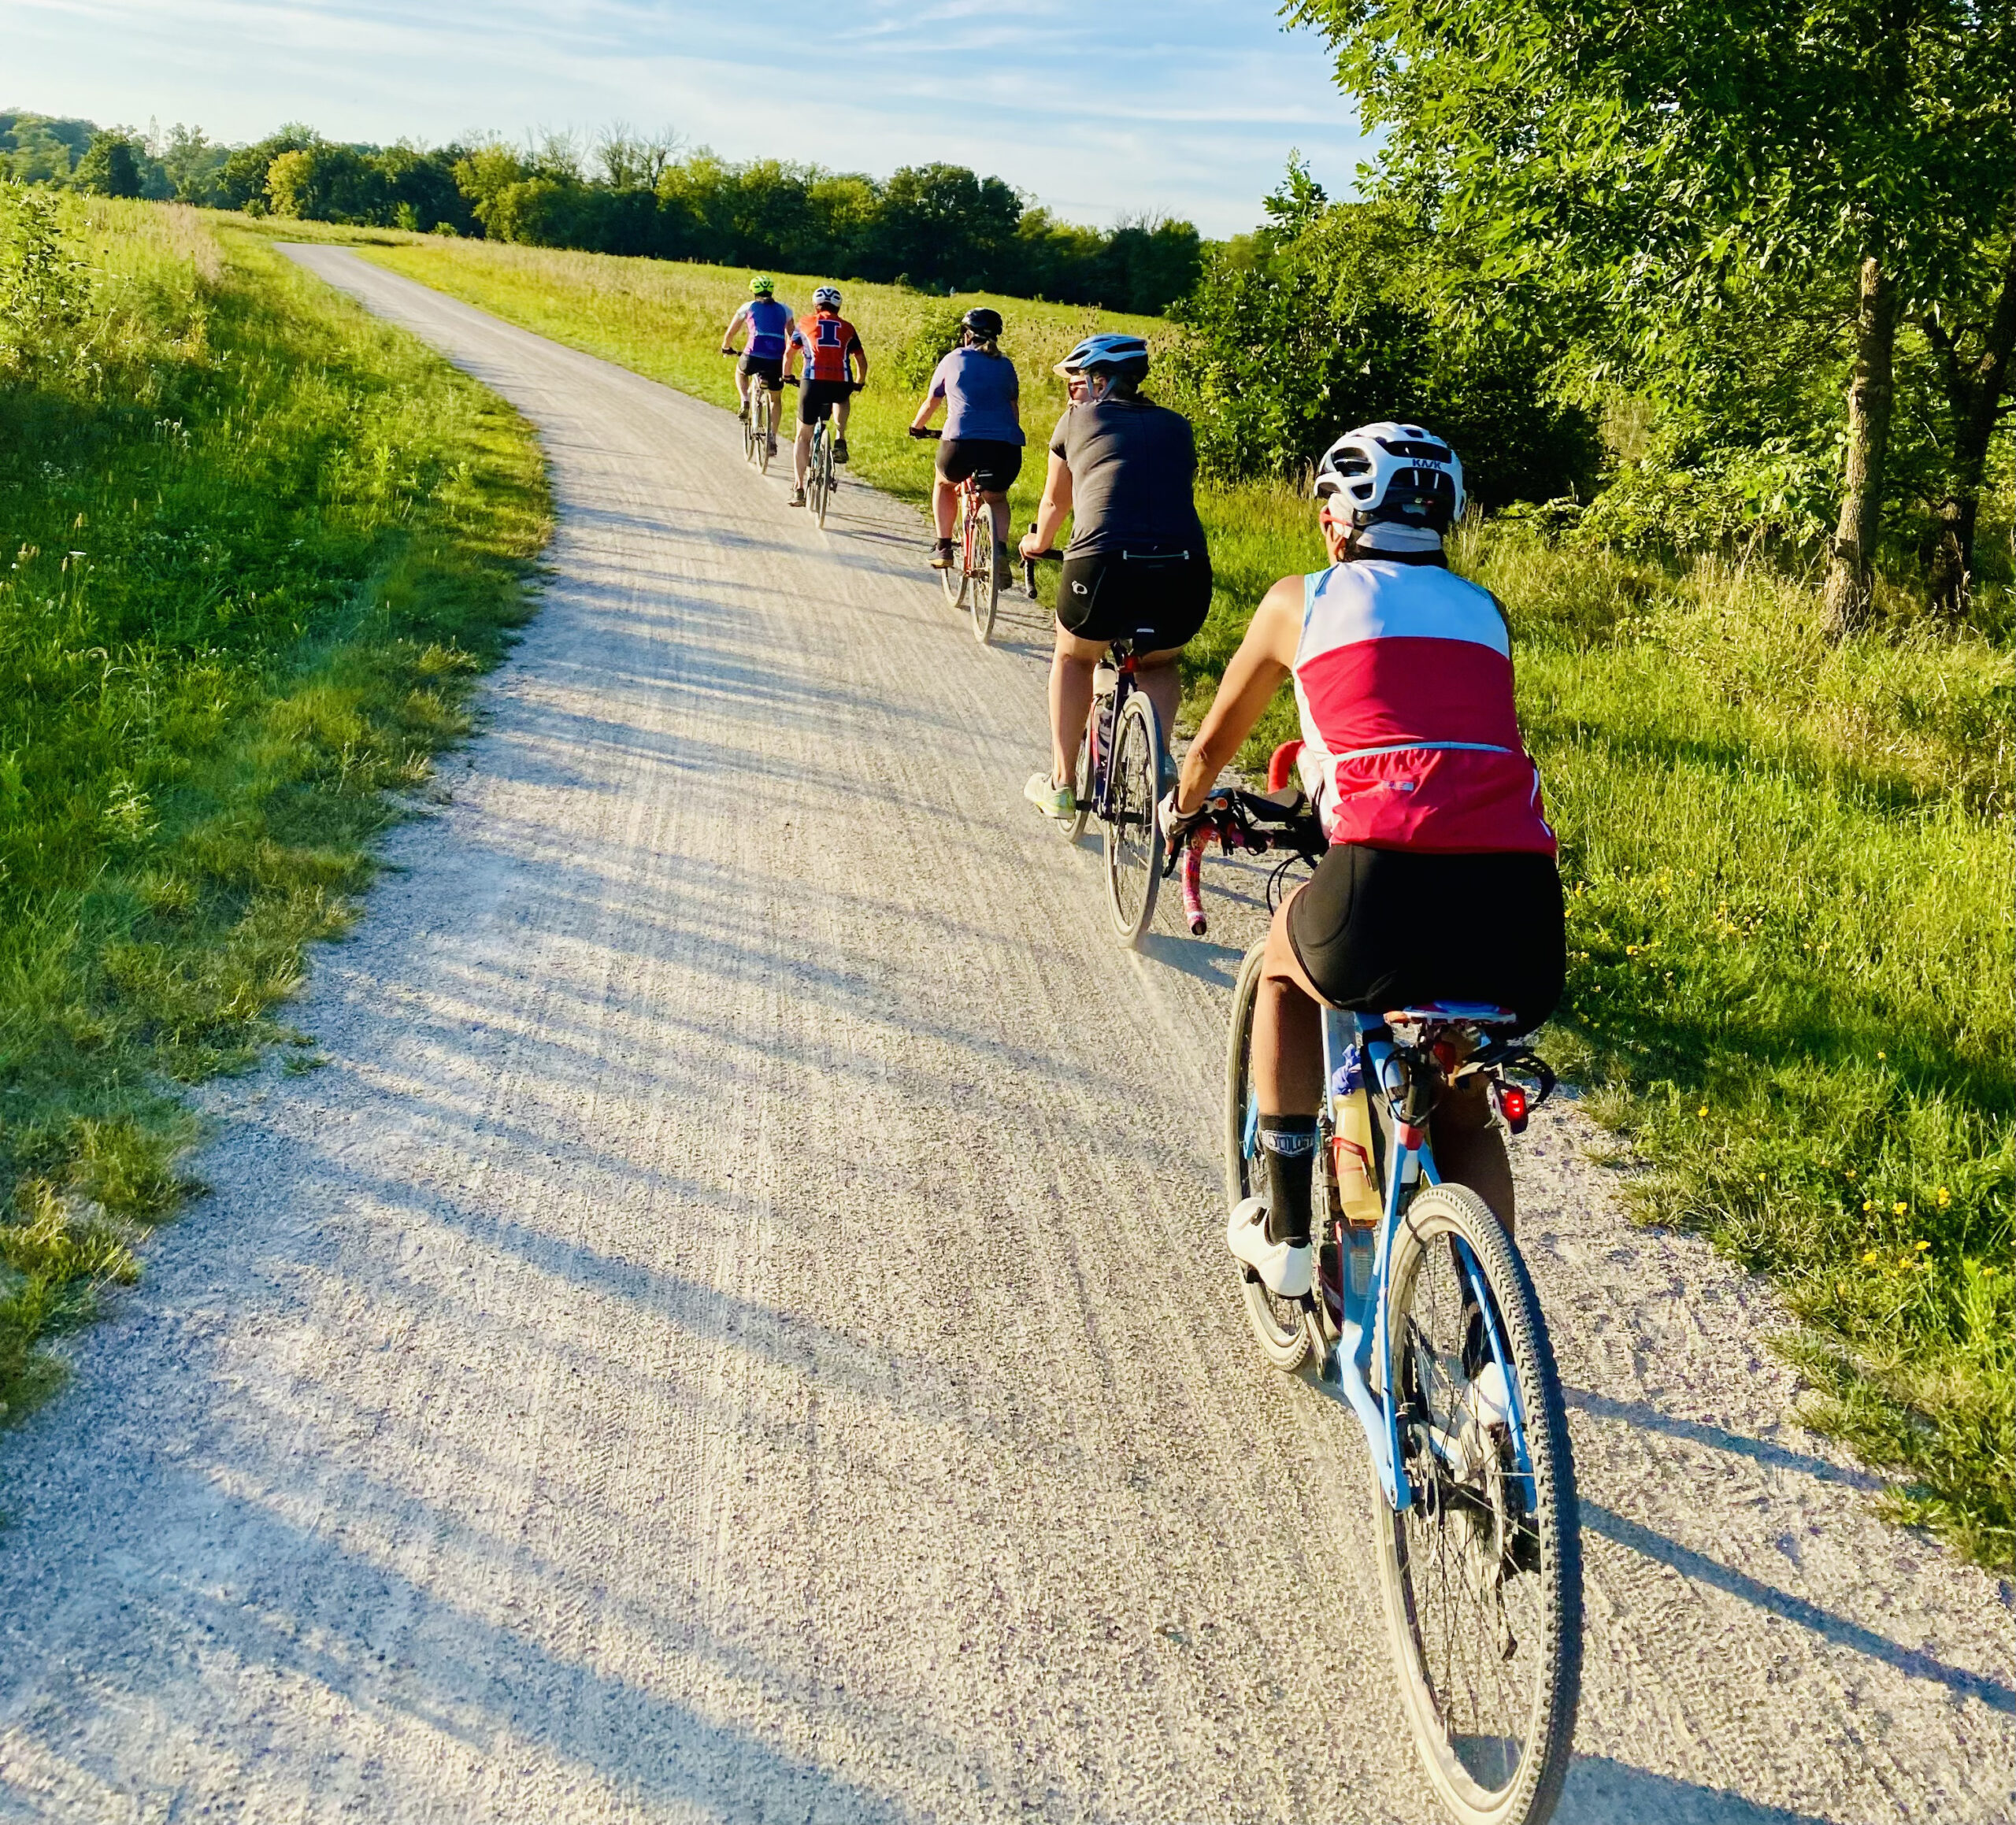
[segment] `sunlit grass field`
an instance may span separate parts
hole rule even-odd
[[[1648,1171],[1627,1183],[1646,1216],[1700,1227],[1740,1261],[1773,1275],[1806,1327],[1792,1348],[1814,1384],[1807,1414],[1894,1475],[1893,1512],[1936,1528],[1985,1564],[2016,1564],[2012,1149],[2010,653],[1974,633],[1914,627],[1907,616],[1838,648],[1823,639],[1815,592],[1764,567],[1671,565],[1556,546],[1504,523],[1464,531],[1455,561],[1499,593],[1513,624],[1524,717],[1562,835],[1571,910],[1570,992],[1549,1046]],[[722,323],[747,291],[743,272],[325,229],[388,266],[525,325],[723,405],[732,405],[730,364],[716,354]],[[1218,587],[1210,620],[1188,656],[1188,709],[1200,709],[1267,584],[1321,561],[1310,505],[1283,487],[1202,490]],[[848,286],[847,305],[877,365],[854,423],[856,472],[906,499],[924,499],[932,455],[902,436],[918,388],[894,383],[935,302],[892,288]],[[1048,367],[1071,342],[1112,317],[997,298],[1023,378],[1034,453],[1014,500],[1017,523],[1032,516],[1044,433],[1062,402]],[[1294,727],[1285,695],[1247,751],[1253,763]],[[821,276],[778,276],[781,295],[801,302]],[[1132,320],[1167,355],[1168,325]]]
[[[428,773],[429,757],[467,729],[469,690],[526,614],[525,579],[548,524],[543,468],[529,428],[476,386],[289,265],[261,237],[183,208],[64,200],[51,280],[24,278],[24,203],[0,193],[0,1412],[20,1412],[57,1373],[36,1345],[87,1316],[98,1287],[133,1275],[138,1227],[169,1212],[187,1190],[176,1158],[195,1131],[171,1086],[246,1065],[266,1044],[293,1038],[292,1066],[313,1068],[313,1049],[284,1024],[282,1004],[303,979],[306,946],[346,928],[372,872],[370,843]]]

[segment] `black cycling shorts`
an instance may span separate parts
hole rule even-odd
[[[1082,639],[1104,642],[1132,635],[1138,653],[1166,650],[1185,646],[1201,628],[1210,609],[1214,580],[1208,557],[1200,550],[1176,550],[1147,546],[1066,558],[1063,565],[1056,612],[1058,624],[1065,631]]]
[[[1440,853],[1392,850],[1350,844],[1332,847],[1289,905],[1288,935],[1306,973],[1328,1002],[1373,1015],[1432,1000],[1494,1002],[1516,1011],[1522,1032],[1535,1028],[1552,1012],[1562,997],[1565,971],[1565,918],[1558,873],[1553,857],[1535,853]]]
[[[981,439],[959,439],[941,441],[937,461],[937,473],[943,480],[957,484],[971,478],[983,492],[1006,493],[1019,476],[1023,461],[1023,446],[1002,440]]]
[[[854,382],[806,379],[801,381],[797,409],[798,421],[803,425],[828,419],[836,404],[847,398],[856,388]]]
[[[783,358],[781,355],[769,357],[754,355],[744,351],[738,362],[738,372],[743,375],[758,377],[773,391],[780,391],[783,385]]]

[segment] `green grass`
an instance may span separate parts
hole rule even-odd
[[[19,1413],[57,1378],[42,1342],[88,1316],[100,1287],[135,1275],[134,1241],[190,1190],[176,1162],[196,1131],[173,1086],[243,1067],[276,1039],[306,1044],[280,1016],[304,975],[306,946],[346,928],[372,872],[371,843],[428,776],[429,757],[466,731],[469,687],[528,613],[524,583],[548,524],[543,471],[529,427],[406,337],[379,326],[237,226],[157,205],[64,202],[57,223],[61,271],[39,283],[21,278],[18,250],[35,235],[20,193],[0,189],[0,243],[17,254],[0,277],[0,1411]]]
[[[1555,546],[1512,524],[1466,533],[1457,559],[1510,606],[1526,731],[1542,764],[1571,896],[1569,999],[1548,1042],[1602,1118],[1651,1167],[1631,1188],[1644,1216],[1703,1229],[1738,1261],[1773,1275],[1804,1327],[1788,1349],[1811,1380],[1807,1415],[1893,1475],[1892,1512],[1935,1528],[1984,1564],[2016,1566],[2012,1157],[2010,651],[1977,635],[1892,627],[1834,648],[1822,638],[1814,591],[1762,569],[1675,566]],[[732,403],[728,364],[711,351],[747,279],[738,271],[383,235],[369,257],[503,317],[723,405]],[[1218,587],[1210,620],[1186,657],[1188,710],[1200,711],[1266,586],[1322,561],[1310,507],[1284,487],[1202,490]],[[902,438],[917,390],[890,386],[891,359],[914,340],[929,302],[889,288],[855,286],[847,304],[880,365],[854,422],[858,472],[907,500],[925,498],[931,453]],[[1048,365],[1095,316],[1001,299],[1036,431],[1062,404]],[[1284,693],[1242,756],[1251,765],[1295,727]],[[1041,465],[1032,462],[1014,500],[1017,522],[1031,516]],[[784,295],[806,296],[813,279],[787,277]]]

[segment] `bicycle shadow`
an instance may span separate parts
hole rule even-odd
[[[1571,1768],[1555,1817],[1555,1825],[1830,1825],[1830,1816],[1756,1802],[1725,1789],[1713,1788],[1653,1772],[1603,1756],[1577,1756]]]
[[[1941,1684],[1959,1698],[1970,1698],[2003,1715],[2016,1714],[2016,1690],[1986,1676],[1949,1665],[1925,1651],[1905,1647],[1873,1630],[1730,1567],[1584,1497],[1580,1504],[1584,1530],[1667,1566],[1686,1578],[1745,1601],[1766,1613],[1807,1628],[1833,1645],[1849,1649],[1906,1675]]]
[[[1143,935],[1136,946],[1137,953],[1147,960],[1173,969],[1211,987],[1228,991],[1234,987],[1244,953],[1240,950],[1208,940],[1151,931]]]

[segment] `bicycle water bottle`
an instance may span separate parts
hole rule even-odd
[[[1357,1228],[1377,1225],[1382,1213],[1382,1201],[1373,1167],[1372,1112],[1363,1071],[1362,1050],[1354,1038],[1335,1071],[1330,1088],[1336,1181],[1341,1208],[1347,1223]]]
[[[1094,672],[1094,693],[1095,699],[1112,695],[1117,689],[1119,675],[1117,669],[1103,659],[1095,664]]]

